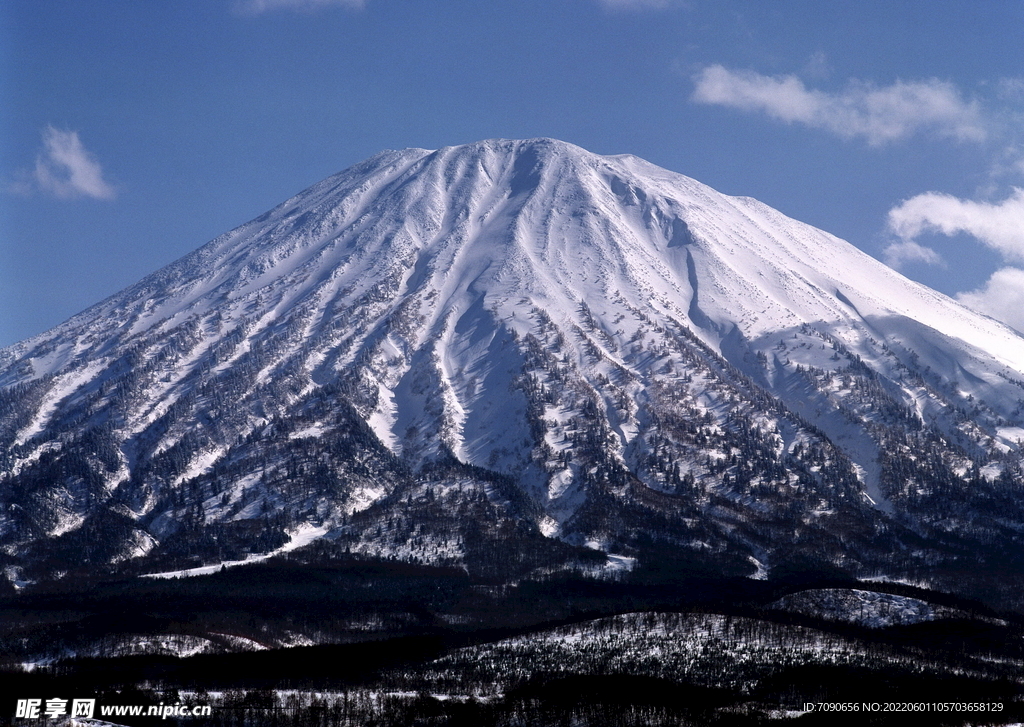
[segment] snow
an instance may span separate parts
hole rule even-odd
[[[48,533],[53,537],[57,537],[75,529],[83,522],[84,518],[78,514],[64,511],[56,513],[57,521]]]
[[[145,574],[141,577],[168,579],[188,577],[213,574],[223,569],[260,562],[280,554],[292,551],[306,545],[323,536],[330,530],[326,527],[303,524],[291,533],[289,542],[271,552],[263,554],[251,554],[242,560],[226,561],[188,569],[149,574]]]
[[[997,435],[1004,443],[1012,445],[1019,446],[1021,442],[1024,442],[1024,427],[999,427],[997,430]]]
[[[936,606],[920,599],[892,594],[856,589],[835,588],[803,591],[783,597],[768,606],[780,609],[833,620],[854,623],[871,628],[882,628],[897,625],[907,625],[931,621],[959,614],[954,609]]]
[[[105,368],[105,360],[97,361],[73,361],[56,378],[30,424],[19,431],[15,441],[15,445],[23,445],[34,436],[43,431],[50,418],[57,410],[60,403],[75,393],[78,389],[92,381]],[[65,356],[48,356],[44,361],[38,362],[38,373],[48,373],[54,370],[61,370],[57,363],[66,361]]]
[[[601,157],[550,139],[513,142],[495,140],[432,152],[417,149],[382,155],[377,170],[329,179],[271,212],[267,221],[249,223],[170,267],[177,274],[200,272],[199,279],[161,296],[161,300],[118,300],[122,307],[136,312],[131,335],[212,310],[215,300],[228,299],[229,319],[237,319],[238,304],[263,295],[263,311],[250,331],[254,335],[286,317],[299,303],[316,302],[310,325],[322,316],[332,292],[399,272],[405,293],[423,298],[436,291],[438,303],[431,307],[430,335],[442,336],[445,372],[478,364],[487,350],[486,340],[471,342],[457,327],[480,299],[503,308],[524,295],[578,323],[578,301],[598,304],[615,294],[646,309],[655,297],[684,318],[695,303],[706,319],[701,332],[713,341],[736,324],[750,340],[807,322],[866,331],[864,320],[905,317],[990,354],[1020,372],[1024,363],[1024,340],[1007,328],[901,276],[839,239],[790,219],[754,200],[724,196],[693,180],[629,157]],[[532,149],[541,162],[537,194],[502,196],[498,190],[517,184],[511,159]],[[66,369],[82,346],[68,342],[35,361],[34,375]],[[673,219],[685,221],[690,241],[674,245],[665,229]],[[319,224],[295,229],[292,216],[301,208],[320,218]],[[373,209],[382,220],[367,227],[366,217],[352,216],[351,209]],[[85,369],[76,381],[67,381],[54,392],[66,391],[98,370]],[[616,194],[615,189],[645,190],[646,210],[634,192]],[[444,180],[455,170],[467,175],[456,184]],[[696,289],[686,271],[688,259],[696,270]],[[199,260],[219,263],[193,271]],[[89,312],[72,320],[91,323]]]
[[[539,528],[542,534],[548,537],[556,537],[560,529],[560,525],[557,520],[549,515],[545,515],[539,524]]]
[[[386,490],[383,485],[374,485],[370,486],[364,486],[355,488],[349,495],[348,501],[346,505],[345,512],[349,515],[366,509],[386,494]]]
[[[289,434],[289,439],[317,438],[324,434],[325,431],[327,431],[327,427],[320,423],[316,424],[313,424],[294,431]]]
[[[764,562],[750,555],[748,559],[755,567],[757,571],[749,577],[755,580],[767,580],[769,571]]]
[[[631,571],[635,567],[637,560],[632,557],[610,553],[608,553],[605,569],[610,572],[622,573]]]
[[[689,682],[731,688],[751,688],[757,681],[756,672],[767,675],[766,665],[776,668],[830,664],[855,665],[865,662],[861,644],[824,631],[800,627],[788,627],[786,637],[781,640],[776,626],[752,619],[711,614],[678,614],[651,612],[621,614],[458,650],[433,662],[424,677],[443,680],[461,667],[470,669],[474,676],[485,674],[501,684],[514,685],[538,673],[553,678],[591,670],[596,654],[605,673],[645,674],[670,679],[688,678]]]
[[[175,485],[194,478],[209,471],[223,456],[227,452],[227,447],[213,449],[200,453],[200,455],[191,461],[185,471],[176,477],[174,481]]]

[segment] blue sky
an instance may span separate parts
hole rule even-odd
[[[848,240],[914,278],[1024,329],[1024,192],[1024,70],[1021,66],[1024,2],[968,2],[661,0],[176,0],[5,0],[0,13],[0,346],[41,332],[321,179],[383,149],[455,145],[486,138],[554,136],[603,154],[633,153],[731,194],[751,196]]]

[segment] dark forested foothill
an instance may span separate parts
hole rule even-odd
[[[293,556],[180,579],[126,579],[28,587],[0,601],[4,684],[20,695],[88,692],[112,704],[158,704],[173,699],[214,705],[211,725],[377,725],[528,724],[640,725],[769,724],[784,710],[799,711],[803,702],[955,699],[1003,704],[1002,724],[1021,717],[1024,620],[993,612],[980,603],[899,584],[866,586],[842,577],[805,572],[770,581],[711,578],[688,569],[638,568],[629,578],[611,581],[579,575],[496,585],[486,574],[325,552],[323,546]],[[964,715],[933,715],[930,724],[963,724]],[[859,724],[900,724],[893,716],[874,714]],[[123,718],[124,725],[154,724],[153,720]],[[794,723],[818,723],[810,713]]]

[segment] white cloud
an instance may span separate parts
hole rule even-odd
[[[959,140],[982,141],[987,135],[986,125],[977,102],[964,100],[955,85],[936,79],[914,82],[899,81],[887,87],[877,87],[870,83],[853,81],[840,93],[828,93],[807,88],[799,78],[793,75],[777,77],[765,76],[752,71],[733,71],[716,64],[703,69],[694,78],[696,87],[691,100],[700,103],[721,105],[743,110],[763,112],[774,118],[791,123],[797,122],[830,131],[844,138],[863,137],[872,145],[879,145],[906,137],[918,131],[926,130]]]
[[[362,9],[365,5],[365,0],[236,0],[235,7],[236,11],[246,15],[258,15],[268,11],[281,10],[313,11],[333,6],[355,9]]]
[[[114,187],[104,179],[101,166],[92,154],[85,149],[75,131],[65,131],[48,126],[42,131],[43,149],[37,158],[34,170],[28,175],[33,185],[40,190],[62,198],[71,198],[83,196],[99,199],[112,199],[117,195]]]
[[[1007,177],[1018,178],[1024,174],[1024,145],[1013,140],[994,154],[988,170],[992,186],[995,187],[996,181]]]
[[[1015,188],[1010,196],[1001,202],[993,203],[959,199],[951,195],[932,192],[919,195],[907,200],[889,212],[888,225],[891,231],[903,238],[904,242],[889,247],[893,248],[916,244],[911,239],[928,232],[950,235],[965,233],[997,251],[1007,260],[1024,261],[1024,189]],[[996,271],[983,286],[975,290],[957,294],[957,299],[972,308],[1003,322],[1024,333],[1024,270],[1016,267],[1005,267]]]
[[[999,79],[997,83],[997,91],[1000,98],[1013,102],[1017,102],[1024,101],[1024,78],[1018,77],[1008,77]]]
[[[888,225],[890,230],[905,240],[911,240],[925,232],[936,232],[949,236],[961,233],[966,233],[998,251],[1007,259],[1024,260],[1024,190],[1015,188],[1013,193],[1005,200],[996,204],[960,199],[948,194],[930,192],[919,195],[905,201],[890,211],[888,217]]]
[[[996,271],[990,278],[985,285],[977,290],[958,294],[956,298],[969,307],[1003,322],[1024,333],[1024,270],[1012,267],[1007,267]]]
[[[883,253],[886,263],[895,269],[901,269],[904,264],[916,262],[932,265],[945,265],[939,254],[932,249],[909,240],[898,243],[893,243],[886,247]]]
[[[811,55],[803,70],[804,74],[813,78],[822,79],[830,77],[833,70],[824,51],[819,50]]]

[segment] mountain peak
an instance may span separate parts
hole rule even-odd
[[[461,145],[450,146],[437,150],[437,153],[450,153],[459,155],[476,156],[483,154],[490,154],[517,157],[522,154],[531,154],[540,157],[545,157],[563,154],[585,157],[596,157],[591,152],[571,143],[548,137],[538,137],[527,139],[517,139],[495,138],[482,140]]]

